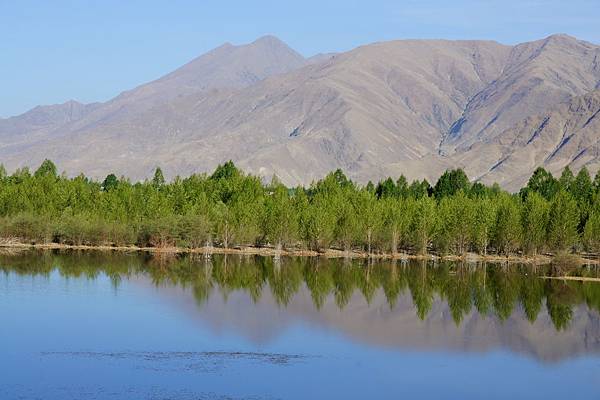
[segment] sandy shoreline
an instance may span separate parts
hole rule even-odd
[[[360,251],[346,251],[334,249],[319,251],[300,249],[283,249],[278,251],[270,247],[255,247],[251,246],[230,248],[212,247],[193,248],[171,247],[106,246],[71,245],[54,243],[42,244],[31,244],[12,241],[0,241],[0,249],[34,249],[57,250],[82,250],[132,252],[146,252],[160,254],[227,254],[267,256],[316,257],[362,259],[395,260],[436,260],[449,261],[519,263],[537,265],[548,264],[552,262],[554,256],[546,254],[533,257],[516,255],[509,256],[489,255],[484,256],[474,253],[468,253],[464,256],[450,255],[443,256],[432,254],[421,255],[417,254],[401,253],[394,254],[388,253],[376,253],[370,254]],[[583,264],[599,264],[598,260],[586,258],[582,255],[573,255],[573,261]]]

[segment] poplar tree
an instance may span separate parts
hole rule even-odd
[[[487,255],[487,251],[492,234],[496,217],[496,204],[488,198],[479,198],[473,201],[473,216],[472,223],[470,227],[471,231],[471,241],[481,255]]]
[[[573,183],[575,178],[569,166],[566,166],[563,170],[560,178],[559,179],[559,184],[561,189],[566,191],[569,192],[571,191],[571,186]]]
[[[439,199],[445,196],[450,196],[454,195],[460,191],[467,193],[470,189],[471,185],[467,176],[463,170],[459,168],[460,169],[448,170],[441,175],[433,189],[434,196]]]
[[[279,249],[293,242],[296,236],[297,228],[297,219],[295,218],[293,205],[288,193],[288,189],[278,182],[273,182],[268,190],[265,200],[263,216],[263,228],[265,235],[271,243],[273,243],[277,249]]]
[[[450,198],[450,212],[452,238],[451,243],[457,254],[464,255],[468,249],[471,227],[474,221],[474,208],[471,199],[467,197],[462,190],[457,194]]]
[[[533,256],[537,255],[539,249],[545,244],[548,225],[549,209],[548,203],[538,192],[532,192],[528,194],[523,206],[522,220],[524,235],[524,243],[526,248]]]
[[[570,188],[570,192],[577,202],[582,206],[588,207],[587,206],[592,203],[593,199],[594,190],[592,181],[589,172],[586,167],[582,167],[579,171],[577,175],[573,181]]]
[[[393,198],[386,198],[382,200],[383,230],[387,235],[389,240],[389,248],[394,256],[398,252],[398,247],[407,243],[409,236],[412,215],[414,211],[413,207],[414,203],[413,199]]]
[[[411,225],[411,229],[413,233],[413,241],[417,251],[422,254],[426,254],[429,245],[434,236],[437,225],[437,221],[436,204],[435,200],[429,197],[420,197],[415,203],[414,212]]]
[[[102,189],[105,191],[109,191],[117,187],[118,183],[118,180],[115,174],[109,174],[104,180],[102,184]]]
[[[522,194],[526,195],[527,192],[533,191],[538,193],[543,196],[546,200],[550,200],[555,195],[558,190],[559,186],[559,182],[547,171],[543,167],[538,167],[534,172],[530,178],[526,187],[522,190]]]
[[[549,215],[548,236],[548,243],[551,249],[559,251],[568,251],[577,243],[578,239],[577,227],[579,222],[579,213],[576,202],[569,193],[562,188],[551,202]]]
[[[51,161],[47,159],[45,159],[40,166],[34,173],[34,177],[38,178],[45,177],[57,177],[57,168],[55,164]]]
[[[596,253],[600,258],[600,211],[594,209],[590,214],[585,226],[583,234],[583,241],[587,250],[591,252]]]
[[[520,203],[512,196],[508,195],[504,195],[499,198],[498,207],[496,217],[494,240],[498,252],[509,255],[519,248],[522,237]]]
[[[360,230],[362,231],[363,240],[365,240],[368,254],[371,255],[373,241],[377,236],[383,222],[383,216],[381,204],[377,199],[374,193],[365,189],[359,191],[356,197],[355,208],[355,218],[358,218],[361,222]]]

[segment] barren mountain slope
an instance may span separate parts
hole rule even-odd
[[[309,63],[304,57],[273,36],[264,36],[251,43],[244,45],[236,46],[226,43],[200,56],[172,72],[156,80],[123,93],[114,100],[140,101],[155,96],[154,102],[214,88],[240,88],[252,85],[270,76],[281,74],[297,69]]]
[[[206,91],[216,88],[242,88],[253,84],[269,76],[288,72],[311,63],[278,39],[272,36],[264,36],[249,44],[237,46],[227,43],[202,55],[163,77],[125,92],[105,103],[97,103],[86,105],[71,101],[61,105],[39,106],[24,114],[6,119],[0,119],[0,143],[5,147],[24,146],[28,143],[33,146],[60,145],[61,135],[80,130],[92,130],[96,125],[118,124],[145,112],[150,109],[177,97]],[[28,159],[22,159],[23,164],[33,164]]]
[[[467,171],[474,177],[480,176],[484,182],[498,182],[507,188],[516,190],[527,181],[532,171],[538,166],[543,166],[557,175],[567,165],[576,171],[585,166],[592,171],[596,171],[600,166],[600,88],[585,95],[573,98],[538,115],[527,117],[488,142],[478,142],[467,151],[455,157],[457,163],[467,166]],[[480,160],[498,160],[490,169]]]
[[[253,172],[266,176],[276,173],[288,184],[307,183],[334,168],[342,167],[356,178],[377,177],[383,173],[395,173],[399,171],[389,165],[418,159],[437,150],[442,134],[461,114],[468,100],[492,81],[501,72],[510,48],[494,42],[464,41],[396,41],[368,45],[287,74],[276,76],[240,90],[224,89],[177,97],[138,113],[91,122],[96,115],[91,115],[73,125],[70,133],[61,143],[46,141],[42,155],[39,145],[24,153],[27,160],[55,159],[70,172],[85,171],[99,177],[112,170],[138,178],[146,176],[155,165],[162,165],[170,175],[207,170],[230,158]],[[3,158],[19,162],[5,153]]]
[[[45,106],[38,106],[21,115],[4,119],[0,119],[0,137],[8,139],[26,133],[46,132],[59,125],[63,125],[79,119],[90,113],[99,107],[101,103],[83,104],[72,100],[61,104]]]
[[[38,131],[23,125],[17,142],[0,123],[0,160],[10,169],[24,165],[36,166],[46,157],[54,160],[70,174],[84,173],[102,179],[109,171],[139,179],[147,177],[158,164],[170,176],[211,170],[219,163],[232,159],[247,171],[269,178],[275,173],[287,184],[307,184],[336,168],[342,168],[353,178],[363,182],[391,175],[435,180],[445,168],[463,167],[471,177],[490,182],[495,180],[512,189],[523,183],[539,164],[555,171],[568,164],[577,169],[586,163],[594,173],[600,164],[595,143],[600,136],[595,110],[600,79],[600,47],[561,34],[512,47],[486,41],[405,40],[370,44],[345,53],[304,59],[274,37],[266,37],[244,46],[223,45],[158,80],[129,91],[55,128]]]
[[[600,47],[565,35],[554,35],[545,39],[518,45],[512,49],[501,75],[492,83],[470,100],[463,115],[450,129],[442,146],[443,151],[448,153],[464,150],[477,141],[490,141],[517,122],[529,116],[538,114],[559,103],[566,101],[573,96],[582,95],[596,88],[600,81]]]

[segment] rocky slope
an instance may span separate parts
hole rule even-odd
[[[483,154],[499,161],[482,176],[482,180],[488,182],[498,182],[507,187],[515,189],[529,177],[530,171],[540,165],[558,175],[567,164],[576,171],[584,166],[596,172],[600,166],[600,151],[599,147],[600,135],[600,88],[583,95],[571,98],[540,114],[528,117],[502,132],[496,137],[484,142],[478,142],[462,155],[461,163],[465,165],[476,165]]]
[[[207,171],[231,158],[247,170],[269,178],[276,173],[286,184],[309,183],[335,168],[342,168],[359,181],[403,173],[409,177],[435,179],[445,168],[463,166],[471,176],[488,182],[495,180],[512,189],[523,183],[538,164],[557,170],[569,164],[576,170],[585,164],[595,172],[599,165],[596,142],[600,135],[596,118],[597,90],[600,83],[600,47],[562,34],[512,47],[486,41],[405,40],[370,44],[345,53],[320,55],[306,59],[272,36],[241,46],[223,45],[160,79],[125,93],[106,103],[92,105],[69,119],[52,120],[39,131],[24,115],[0,122],[0,159],[9,169],[24,165],[35,165],[48,157],[72,175],[82,171],[100,179],[111,171],[138,179],[147,177],[155,166],[160,164],[169,176]]]

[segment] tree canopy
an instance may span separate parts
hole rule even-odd
[[[520,252],[534,255],[544,251],[600,250],[597,238],[600,210],[598,179],[593,180],[585,167],[574,176],[570,171],[562,173],[560,181],[542,168],[537,169],[519,196],[502,191],[498,185],[487,186],[479,182],[470,183],[464,171],[457,169],[445,172],[433,187],[425,180],[408,181],[404,176],[383,179],[376,185],[359,185],[338,169],[307,187],[288,188],[276,179],[266,185],[256,176],[245,174],[230,161],[218,166],[211,175],[197,174],[167,181],[158,167],[150,180],[134,183],[110,173],[101,183],[82,175],[72,178],[58,175],[56,166],[46,159],[32,175],[27,168],[17,170],[10,175],[0,167],[0,236],[28,242],[45,243],[196,247],[205,246],[271,246],[276,248],[337,249],[348,251],[360,250],[367,253],[398,252],[453,254],[461,255],[467,252],[510,254]]]

